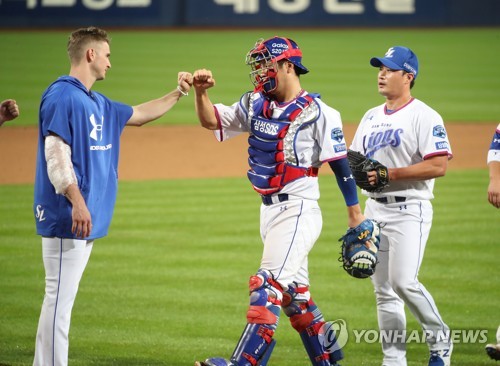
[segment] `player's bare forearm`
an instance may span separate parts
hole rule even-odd
[[[389,176],[389,181],[415,181],[426,180],[441,177],[446,174],[448,163],[448,155],[442,155],[438,156],[435,156],[416,164],[401,168],[388,168]]]
[[[187,96],[192,85],[193,79],[191,74],[187,72],[178,72],[178,84],[176,88],[162,97],[143,103],[139,105],[133,106],[133,113],[126,126],[135,126],[139,127],[145,124],[153,121],[159,118],[169,111],[179,100],[182,96]]]
[[[490,180],[488,187],[488,200],[495,208],[500,208],[500,161],[492,161],[488,164],[489,168],[489,172]]]
[[[67,199],[71,202],[72,206],[72,232],[78,237],[83,239],[89,236],[92,229],[92,223],[91,216],[84,199],[77,185],[72,183],[66,190],[65,195]]]
[[[216,83],[211,71],[206,69],[198,69],[193,74],[193,85],[195,92],[195,107],[197,115],[202,126],[210,130],[216,130],[218,127],[218,123],[213,104],[209,98],[207,90],[215,86]]]
[[[348,226],[351,228],[355,227],[361,223],[365,218],[362,212],[361,208],[359,204],[356,204],[351,206],[347,206],[348,218]]]
[[[133,107],[133,113],[131,117],[127,123],[127,126],[135,126],[139,127],[143,125],[153,121],[159,118],[169,111],[178,101],[183,95],[178,89],[175,89],[168,94],[162,97]]]
[[[202,126],[210,130],[215,130],[218,128],[218,124],[213,104],[210,100],[206,91],[207,90],[200,91],[196,90],[195,101],[195,107],[198,118]]]

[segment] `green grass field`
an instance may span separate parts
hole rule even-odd
[[[121,181],[114,219],[108,237],[97,241],[75,302],[70,335],[70,365],[166,365],[171,366],[192,365],[195,359],[231,353],[244,326],[248,297],[247,280],[257,270],[261,253],[258,218],[259,200],[244,177],[237,179],[213,179],[136,182]],[[496,122],[500,115],[500,46],[500,28],[491,29],[389,30],[341,30],[151,31],[112,31],[112,68],[106,81],[95,84],[95,89],[116,100],[134,104],[159,96],[175,87],[177,71],[205,67],[213,70],[217,83],[211,94],[215,100],[230,104],[251,87],[243,56],[258,38],[278,34],[293,37],[304,50],[304,64],[313,71],[302,78],[305,89],[321,93],[325,101],[341,111],[345,123],[356,123],[367,109],[383,101],[376,93],[376,70],[368,65],[369,57],[382,55],[389,46],[399,44],[411,46],[420,57],[421,69],[413,94],[439,111],[447,122]],[[498,268],[500,228],[500,213],[486,202],[487,170],[451,171],[436,183],[434,224],[419,278],[433,295],[446,322],[454,329],[488,330],[488,342],[493,342],[499,324],[500,292]],[[45,288],[40,238],[36,236],[32,209],[33,185],[0,185],[0,365],[31,365],[38,318]],[[350,329],[377,329],[374,295],[370,281],[352,279],[340,268],[338,239],[346,229],[345,206],[333,177],[321,176],[324,229],[310,257],[311,289],[327,320],[344,319]],[[20,103],[22,116],[10,126],[36,126],[40,94],[55,78],[69,71],[65,50],[68,32],[0,32],[0,40],[6,55],[0,59],[2,98],[14,97]],[[274,366],[304,366],[309,364],[298,336],[283,316],[276,338],[278,343],[270,363]],[[346,347],[344,366],[381,365],[380,344],[355,343],[352,336]],[[477,366],[494,364],[484,353],[484,343],[455,344],[453,365]],[[184,100],[157,123],[196,124],[192,101]],[[409,366],[425,365],[427,361],[427,346],[413,342],[408,349]],[[413,317],[408,313],[408,330],[419,329]]]
[[[382,102],[376,88],[376,70],[368,64],[371,56],[382,56],[389,47],[395,45],[407,45],[415,51],[420,61],[420,71],[413,93],[440,112],[446,121],[497,121],[500,115],[500,69],[497,62],[500,57],[500,28],[482,29],[458,29],[420,30],[416,29],[368,30],[298,30],[284,29],[197,31],[109,31],[112,38],[111,55],[112,68],[105,81],[96,83],[93,89],[103,92],[112,99],[134,104],[158,97],[175,88],[177,71],[193,71],[199,68],[210,68],[218,83],[211,93],[213,100],[228,103],[235,102],[243,92],[252,88],[248,75],[249,69],[244,63],[246,53],[260,36],[267,38],[275,35],[286,35],[296,40],[304,52],[304,64],[312,71],[301,79],[307,90],[321,93],[324,100],[341,112],[345,122],[358,122],[367,109]],[[0,32],[2,48],[9,51],[1,60],[0,84],[2,88],[2,97],[14,97],[22,107],[22,116],[15,125],[36,125],[39,100],[44,89],[58,76],[69,73],[69,65],[65,49],[69,31]],[[182,102],[158,123],[197,124],[191,103]]]
[[[97,241],[75,304],[70,335],[70,365],[191,365],[196,358],[217,355],[228,356],[234,348],[244,324],[248,301],[247,278],[257,270],[262,248],[259,235],[258,218],[259,200],[244,178],[238,179],[179,180],[142,182],[121,182],[115,217],[108,237]],[[453,171],[436,183],[435,218],[420,278],[433,295],[444,318],[453,329],[487,329],[491,343],[500,320],[498,314],[500,294],[498,268],[500,227],[499,212],[486,202],[487,173],[482,169],[461,172]],[[31,365],[37,322],[43,295],[44,281],[40,239],[34,234],[34,223],[31,215],[32,185],[0,186],[1,275],[0,288],[0,365]],[[342,270],[338,261],[339,245],[337,240],[346,229],[345,206],[332,176],[321,176],[322,196],[320,202],[324,218],[323,232],[310,257],[310,267],[313,295],[328,320],[345,319],[350,329],[377,329],[373,290],[370,281],[352,279]],[[272,366],[309,365],[298,337],[284,316],[277,333],[278,344],[271,359]],[[381,365],[380,345],[363,342],[356,344],[352,333],[346,348],[346,360],[342,365]],[[454,345],[453,364],[465,366],[492,365],[484,351],[484,343]],[[428,359],[426,345],[413,343],[409,347],[409,365],[424,365]],[[420,329],[413,317],[408,313],[408,329]]]

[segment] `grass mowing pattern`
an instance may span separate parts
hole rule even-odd
[[[304,52],[304,64],[312,71],[302,78],[302,86],[311,92],[321,93],[323,100],[341,112],[345,123],[358,122],[367,109],[383,102],[376,89],[376,70],[368,64],[371,56],[382,56],[391,45],[407,45],[415,51],[420,61],[420,70],[413,94],[441,113],[445,121],[497,121],[500,114],[500,69],[496,66],[500,55],[500,28],[404,29],[343,29],[294,30],[287,29],[213,30],[182,31],[166,29],[162,31],[137,31],[109,30],[112,38],[111,57],[112,67],[105,82],[97,82],[92,89],[102,92],[112,99],[135,105],[160,96],[175,88],[178,71],[193,71],[199,67],[213,70],[217,85],[210,93],[214,101],[228,104],[236,102],[241,94],[252,88],[248,75],[250,70],[244,63],[245,55],[258,38],[284,35],[296,40]],[[59,76],[70,72],[65,49],[69,31],[22,32],[2,31],[0,35],[4,49],[17,50],[1,60],[0,82],[3,97],[16,98],[21,108],[21,115],[12,126],[37,125],[39,103],[42,92]],[[155,123],[197,124],[191,95],[183,99],[170,113]]]
[[[248,277],[257,270],[262,249],[259,234],[259,200],[245,178],[137,182],[121,182],[114,219],[108,237],[96,241],[92,256],[82,281],[74,309],[70,337],[70,365],[191,365],[195,359],[218,355],[230,356],[245,322]],[[446,322],[454,329],[489,329],[489,342],[494,341],[496,328],[500,322],[497,316],[500,296],[498,267],[500,227],[499,214],[486,200],[487,170],[451,171],[436,182],[435,217],[420,278],[433,295]],[[43,294],[44,279],[40,240],[35,234],[31,211],[33,186],[28,185],[10,186],[0,186],[0,264],[2,279],[0,283],[0,365],[31,365],[37,324]],[[379,344],[355,343],[352,329],[376,329],[377,325],[373,289],[370,282],[351,278],[340,268],[338,239],[346,229],[346,212],[341,195],[332,176],[321,176],[322,196],[320,201],[324,220],[323,232],[310,256],[310,272],[313,296],[328,320],[345,319],[351,332],[343,365],[380,365],[381,355]],[[309,364],[298,336],[283,315],[276,337],[279,342],[271,359],[272,366],[305,366]],[[453,364],[457,366],[491,365],[482,343],[454,345]],[[409,366],[427,364],[427,345],[411,343],[408,352]],[[412,316],[408,313],[408,330],[420,328]]]

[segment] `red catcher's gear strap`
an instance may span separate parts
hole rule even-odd
[[[272,177],[270,180],[270,187],[280,188],[284,186],[288,183],[292,181],[306,176],[311,177],[317,177],[318,175],[319,169],[315,167],[303,168],[290,165],[286,165],[285,174],[283,175]]]

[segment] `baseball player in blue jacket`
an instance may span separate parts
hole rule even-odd
[[[240,100],[232,105],[214,104],[209,99],[207,90],[216,84],[210,70],[200,69],[193,73],[196,109],[202,126],[213,131],[220,142],[242,133],[249,134],[248,179],[263,201],[260,210],[260,232],[264,247],[260,266],[256,274],[249,278],[250,304],[247,313],[247,322],[240,339],[230,359],[211,358],[195,364],[205,366],[266,366],[275,344],[274,336],[282,309],[287,316],[293,328],[298,332],[312,364],[316,366],[336,365],[343,356],[339,347],[326,348],[324,341],[324,317],[309,292],[308,255],[322,230],[322,215],[317,201],[319,197],[318,170],[323,163],[328,163],[333,170],[347,207],[348,225],[353,228],[365,220],[359,205],[355,184],[346,157],[347,151],[339,112],[325,104],[318,95],[309,93],[301,87],[300,76],[309,71],[302,63],[302,51],[293,40],[283,37],[275,37],[260,41],[248,52],[246,62],[251,68],[250,76],[256,89],[244,94]]]
[[[37,232],[42,238],[42,252],[45,271],[45,294],[38,326],[34,362],[34,366],[62,366],[68,363],[68,336],[72,309],[82,275],[89,259],[95,240],[106,235],[112,218],[117,192],[117,173],[121,132],[125,126],[141,126],[164,115],[190,88],[190,74],[179,72],[177,88],[160,98],[135,106],[131,106],[113,101],[91,89],[95,82],[104,79],[110,67],[110,42],[106,31],[95,27],[77,29],[70,35],[67,48],[71,66],[69,75],[60,77],[47,88],[42,97],[39,113],[39,137],[33,210]]]

